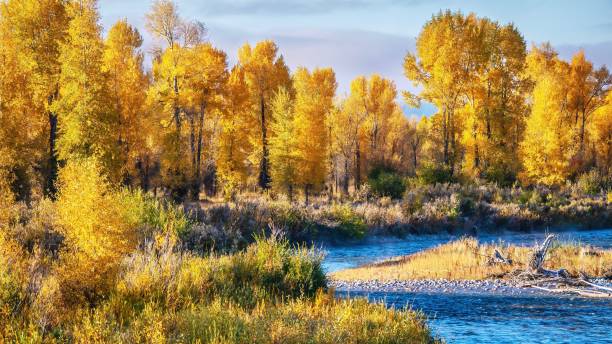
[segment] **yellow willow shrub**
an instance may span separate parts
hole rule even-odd
[[[60,271],[64,284],[64,291],[68,300],[77,301],[83,297],[92,302],[100,292],[108,289],[113,283],[113,277],[117,270],[123,257],[137,247],[138,231],[144,211],[143,200],[140,194],[134,194],[127,191],[113,189],[101,173],[101,167],[95,159],[90,158],[70,161],[60,172],[59,189],[59,196],[57,201],[59,229],[65,237],[66,251],[63,255]]]
[[[9,223],[14,217],[15,199],[10,187],[10,173],[4,169],[0,168],[0,230],[9,225]]]
[[[25,260],[21,249],[17,243],[6,236],[4,232],[0,230],[0,333],[6,327],[12,315],[20,312],[21,305],[23,305],[25,298],[25,291],[26,281],[24,272],[26,268]]]

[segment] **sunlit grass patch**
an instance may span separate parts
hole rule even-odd
[[[337,272],[330,277],[340,280],[382,280],[439,279],[462,280],[479,280],[494,277],[499,277],[519,267],[524,267],[530,256],[532,249],[527,247],[503,244],[480,244],[475,238],[463,238],[408,256],[395,258],[378,263]],[[565,268],[572,275],[578,275],[581,271],[590,276],[604,276],[612,265],[612,251],[599,249],[574,243],[559,243],[552,247],[544,267],[551,269]],[[492,264],[488,261],[493,255],[496,248],[505,256],[513,260],[513,265],[497,264]]]

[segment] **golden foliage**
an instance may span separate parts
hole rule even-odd
[[[108,289],[123,257],[136,248],[138,236],[137,230],[143,216],[142,196],[123,190],[115,190],[102,174],[100,164],[93,158],[70,160],[61,171],[59,183],[60,191],[56,205],[58,210],[58,224],[60,232],[65,236],[66,252],[62,254],[61,276],[68,292],[65,298],[82,298],[95,299],[100,292]]]

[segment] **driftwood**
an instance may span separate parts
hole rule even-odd
[[[574,294],[587,297],[608,298],[612,298],[612,288],[598,285],[588,281],[588,277],[582,272],[579,278],[573,278],[566,269],[552,270],[545,269],[543,266],[548,252],[551,246],[555,236],[551,234],[546,237],[542,244],[535,246],[532,254],[524,270],[517,269],[511,273],[516,284],[521,287],[528,287],[553,293]],[[496,251],[496,257],[499,252]]]
[[[589,290],[585,289],[561,287],[553,288],[548,288],[535,285],[531,287],[533,288],[553,293],[572,294],[576,294],[581,296],[590,297],[604,298],[608,298],[612,297],[612,293],[607,293],[594,290]]]

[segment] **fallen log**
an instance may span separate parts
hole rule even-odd
[[[587,297],[612,298],[612,288],[598,285],[591,282],[587,281],[587,276],[583,274],[578,278],[573,278],[566,269],[550,270],[543,267],[548,252],[555,237],[553,234],[547,236],[541,245],[536,245],[525,269],[523,270],[516,270],[511,274],[519,287],[529,287],[553,293],[569,293]],[[585,286],[593,289],[581,289],[578,287],[585,287]],[[556,288],[548,287],[552,285]]]
[[[612,297],[612,293],[606,293],[597,291],[589,290],[585,290],[574,288],[557,288],[553,289],[535,285],[530,287],[552,293],[562,293],[566,294],[569,293],[576,294],[582,296],[589,297],[608,298]]]
[[[608,291],[608,292],[612,293],[612,288],[601,286],[590,282],[585,280],[581,280],[579,281],[585,284],[594,288],[595,288]]]

